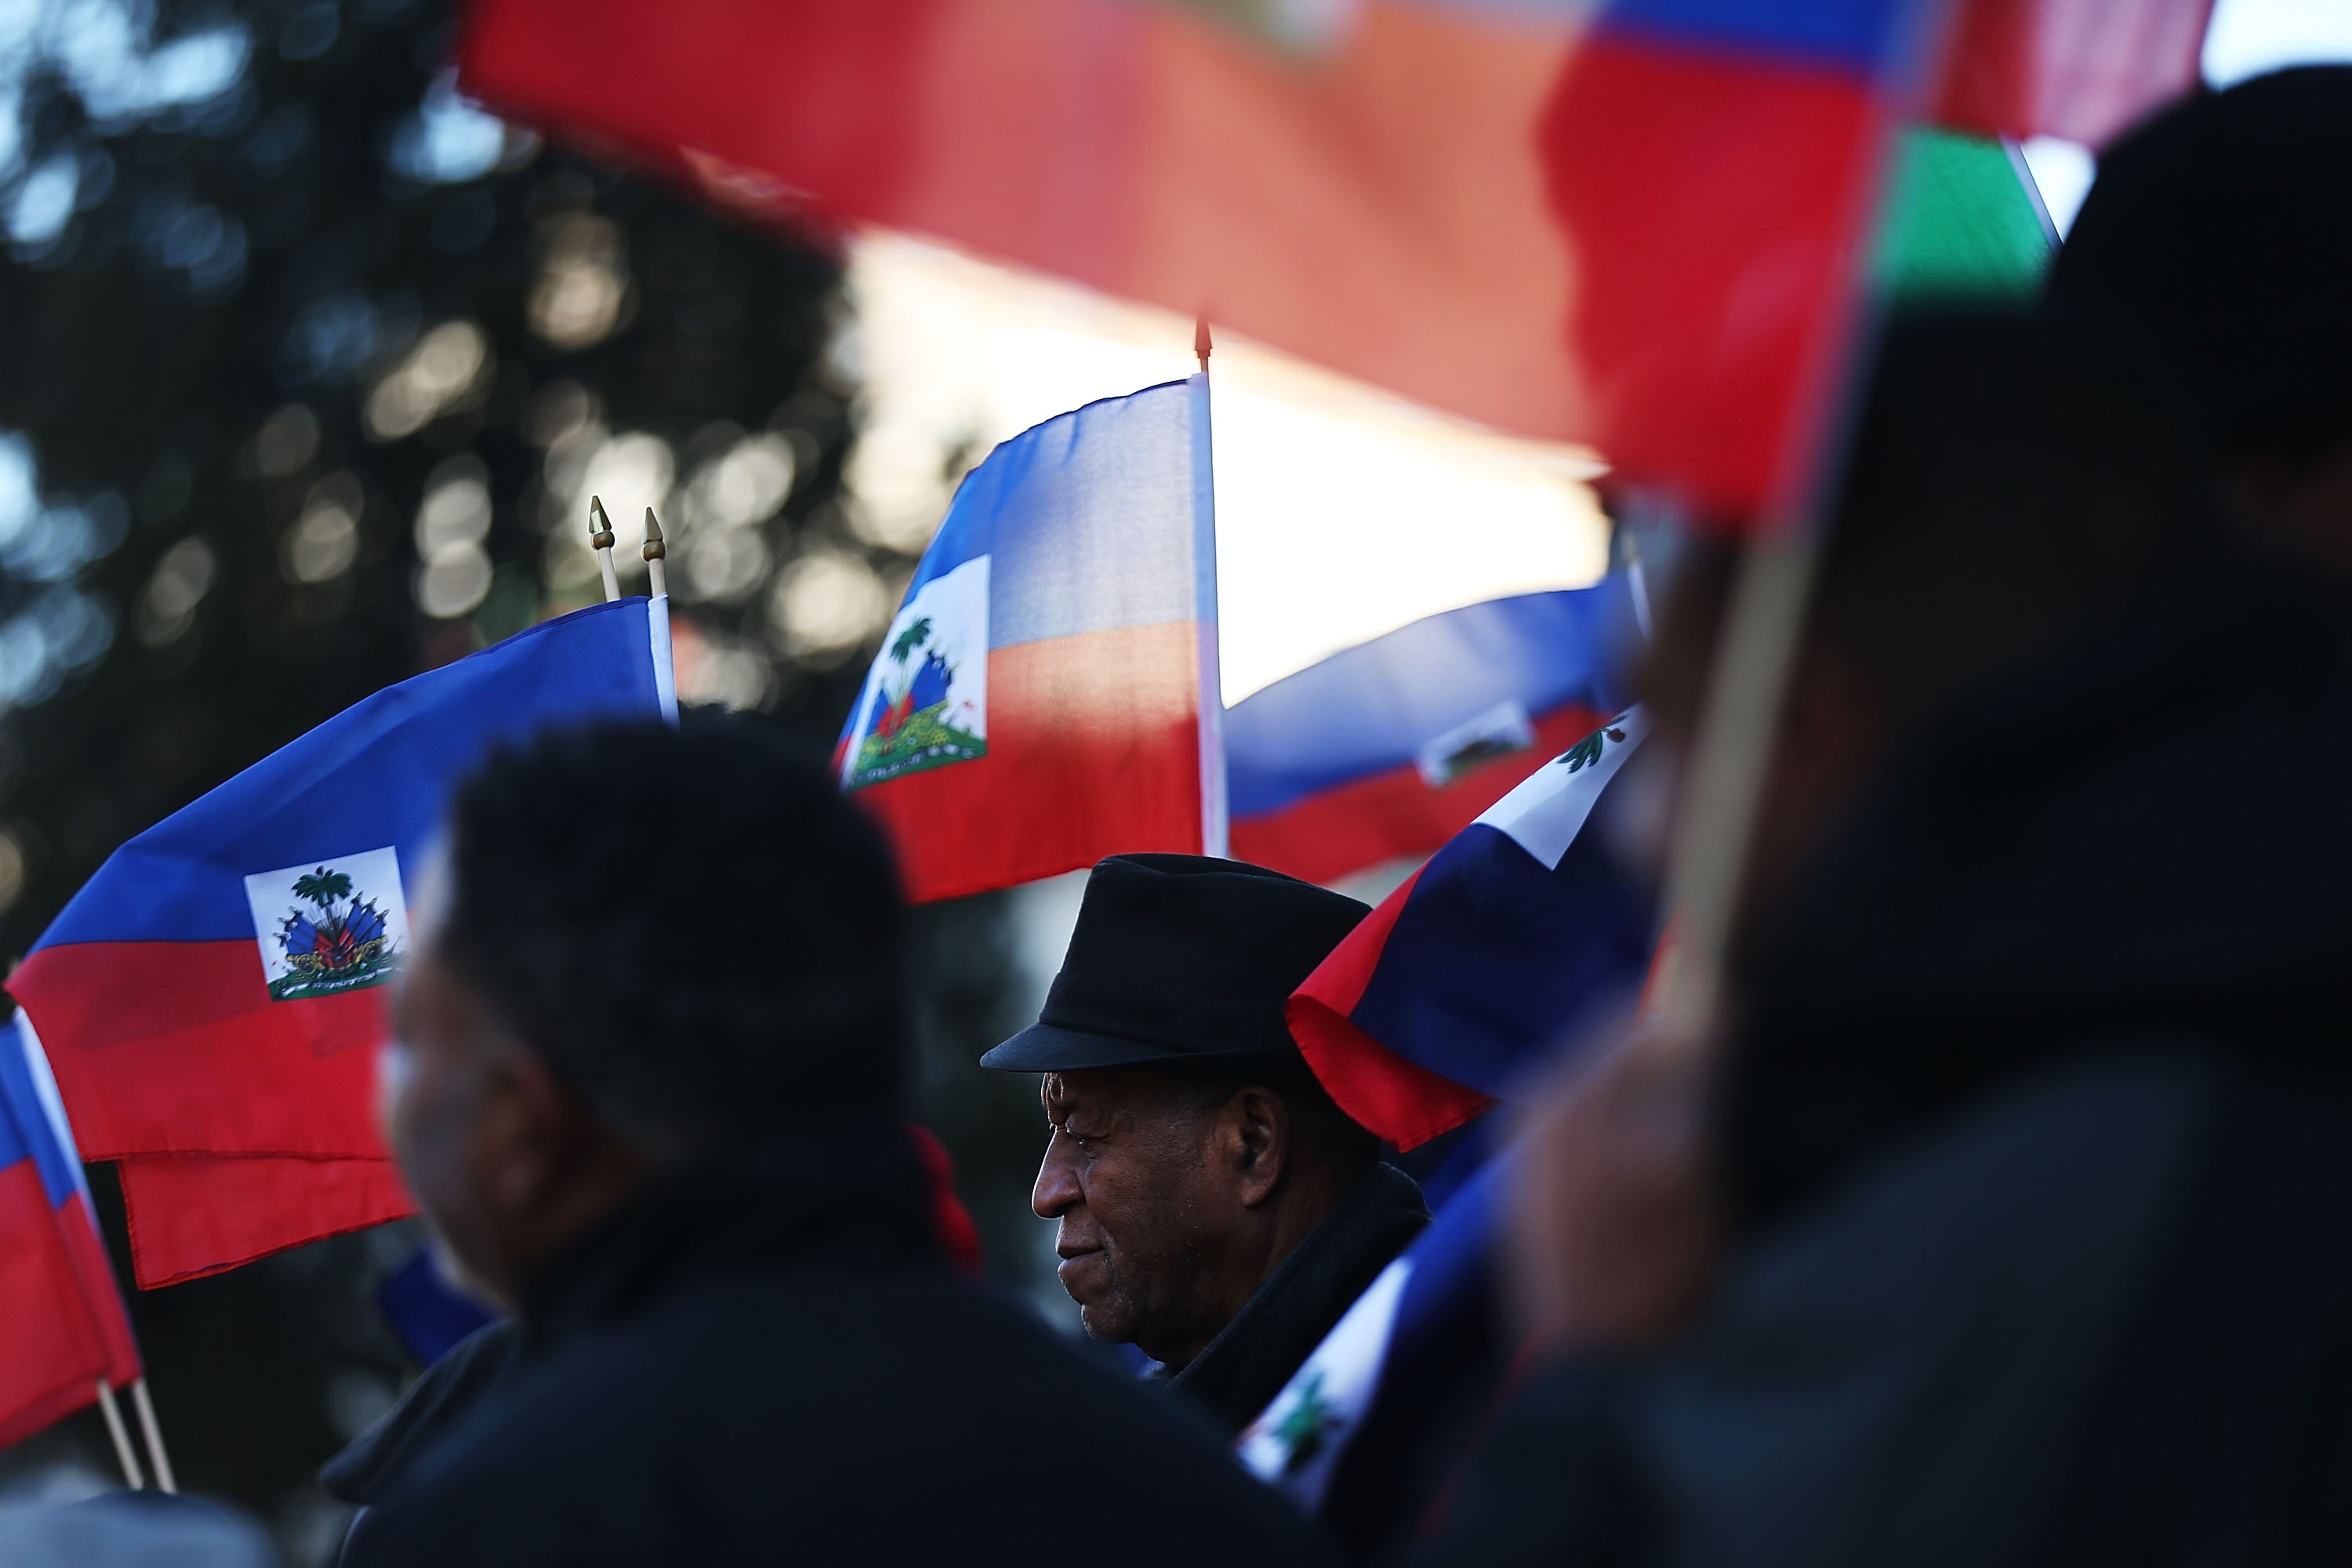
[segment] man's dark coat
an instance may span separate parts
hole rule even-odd
[[[1269,1404],[1372,1281],[1427,1226],[1430,1216],[1418,1185],[1400,1170],[1379,1163],[1350,1186],[1321,1220],[1265,1280],[1242,1310],[1195,1359],[1167,1380],[1171,1387],[1209,1416],[1222,1432],[1237,1436]]]
[[[520,1358],[482,1405],[406,1470],[366,1517],[368,1563],[436,1568],[483,1565],[1035,1562],[1069,1553],[1139,1563],[1322,1563],[1328,1550],[1285,1502],[1242,1472],[1197,1422],[1061,1341],[1019,1304],[959,1280],[936,1256],[929,1191],[901,1128],[879,1121],[812,1131],[656,1190],[541,1271],[525,1300]]]

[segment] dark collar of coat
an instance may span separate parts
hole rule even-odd
[[[1167,1380],[1214,1417],[1227,1436],[1236,1435],[1265,1408],[1371,1281],[1427,1225],[1430,1215],[1419,1188],[1409,1176],[1387,1163],[1378,1163],[1343,1194],[1334,1206],[1264,1281],[1242,1310],[1193,1361]]]

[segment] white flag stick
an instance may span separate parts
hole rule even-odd
[[[160,1488],[166,1494],[175,1494],[177,1489],[173,1472],[161,1436],[160,1427],[145,1379],[142,1375],[130,1384],[133,1405],[141,1425],[143,1440]]]
[[[1666,908],[1673,911],[1680,950],[1675,980],[1663,1002],[1670,1034],[1695,1040],[1713,1026],[1720,996],[1729,940],[1759,802],[1819,554],[1818,530],[1803,529],[1751,543],[1742,555],[1698,720],[1669,854]]]
[[[613,603],[621,596],[612,552],[615,540],[614,532],[599,498],[591,495],[590,540],[600,567],[606,603]]]
[[[646,510],[646,541],[643,551],[649,575],[649,591],[652,597],[662,597],[667,595],[665,559],[666,542],[654,509],[649,506]]]
[[[119,1405],[108,1380],[102,1377],[96,1380],[97,1394],[115,1451],[128,1487],[133,1490],[144,1489],[145,1481],[131,1445]]]
[[[1230,856],[1227,774],[1223,730],[1223,707],[1217,594],[1215,514],[1209,367],[1212,347],[1209,325],[1203,317],[1196,321],[1194,350],[1201,369],[1192,380],[1194,530],[1198,641],[1198,740],[1202,855],[1223,858]]]

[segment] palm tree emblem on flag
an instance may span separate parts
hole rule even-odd
[[[291,973],[270,983],[271,995],[278,1000],[373,985],[389,978],[397,958],[389,947],[387,921],[373,899],[354,897],[351,878],[340,871],[324,867],[296,880],[293,893],[314,906],[318,918],[298,908],[285,915],[277,936]]]
[[[329,995],[384,984],[396,973],[407,935],[404,901],[399,881],[396,853],[388,847],[246,878],[247,889],[259,937],[266,984],[272,1000],[289,1001]]]
[[[845,785],[852,789],[916,772],[986,756],[985,702],[987,629],[987,557],[919,586],[895,619],[880,657],[877,658],[857,710],[857,726],[845,772]]]

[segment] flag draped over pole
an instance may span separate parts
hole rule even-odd
[[[576,612],[375,694],[254,765],[116,850],[44,933],[7,984],[37,1029],[84,1157],[120,1162],[137,1282],[147,1288],[233,1266],[280,1248],[412,1212],[374,1123],[374,1047],[383,1032],[383,989],[408,951],[408,908],[450,787],[493,747],[558,721],[675,714],[662,605],[638,597]]]
[[[1529,774],[1624,706],[1620,668],[1638,641],[1636,604],[1630,578],[1619,574],[1591,586],[1492,600],[1433,616],[1328,658],[1250,695],[1223,718],[1236,857],[1324,883],[1392,858],[1430,854]]]
[[[100,1398],[100,1379],[114,1387],[125,1387],[142,1376],[141,1362],[96,1224],[79,1162],[37,1043],[20,1016],[0,1035],[0,1322],[6,1325],[6,1352],[0,1354],[0,1448]]]
[[[1451,840],[1368,916],[1298,987],[1286,1010],[1292,1033],[1320,1083],[1353,1119],[1402,1150],[1415,1148],[1483,1113],[1550,1057],[1580,1012],[1598,1002],[1630,998],[1650,963],[1656,919],[1643,881],[1591,826],[1597,806],[1647,734],[1648,720],[1637,708],[1609,721],[1544,765]]]
[[[1215,589],[1207,376],[1199,374],[1062,414],[1002,444],[965,479],[910,584],[835,750],[842,785],[892,834],[909,895],[918,900],[950,897],[1051,876],[1126,851],[1202,852],[1215,826],[1216,732]]]

